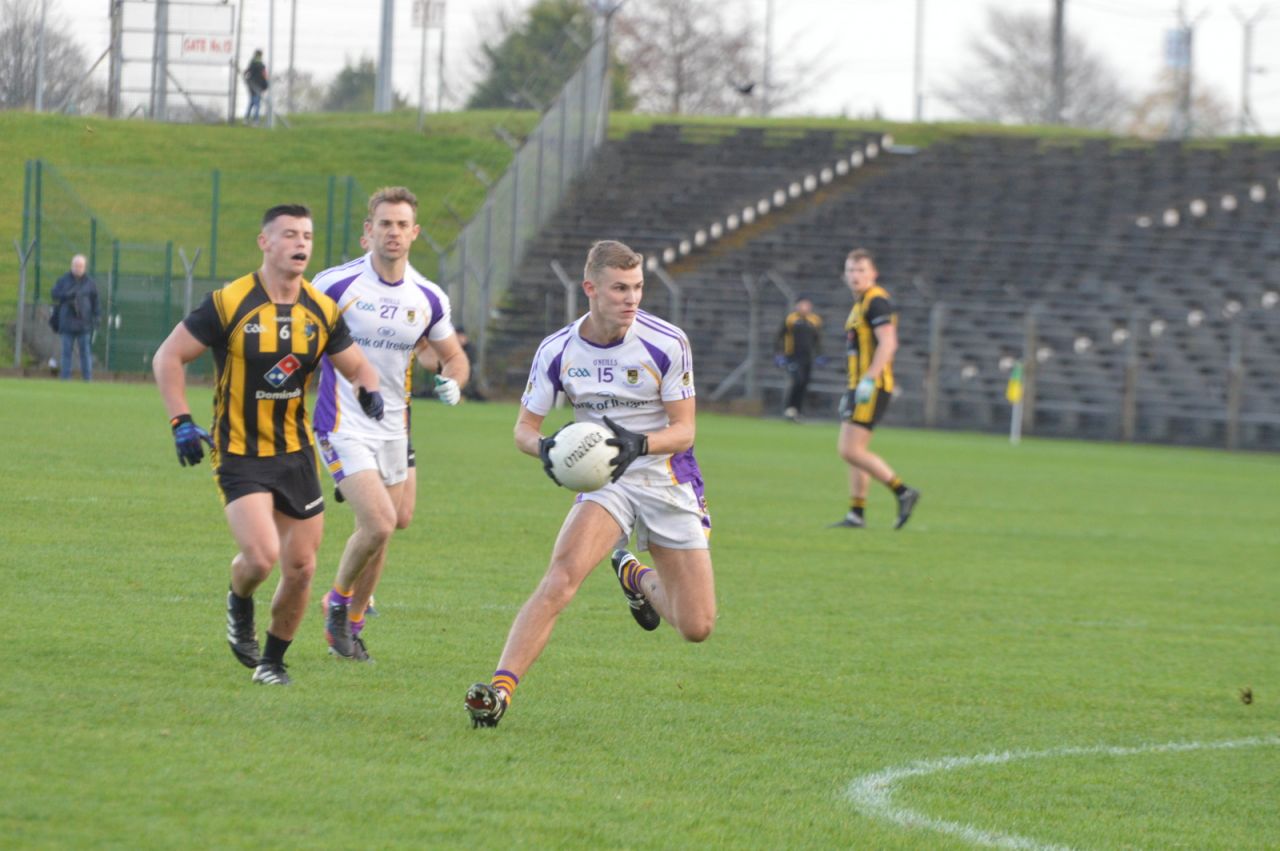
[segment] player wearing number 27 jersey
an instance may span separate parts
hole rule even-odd
[[[451,323],[449,300],[443,291],[408,265],[409,251],[420,231],[416,221],[417,199],[406,187],[384,187],[370,198],[364,236],[368,254],[316,276],[315,286],[336,302],[356,342],[377,371],[386,408],[382,422],[366,423],[351,415],[359,401],[357,391],[327,361],[323,363],[314,424],[323,459],[340,493],[353,509],[357,522],[340,559],[333,586],[325,596],[326,636],[332,655],[359,661],[370,661],[362,634],[369,602],[384,567],[389,540],[395,529],[408,527],[416,500],[416,471],[409,442],[409,404],[413,358],[430,361],[437,372],[436,397],[450,406],[456,404],[470,367]]]

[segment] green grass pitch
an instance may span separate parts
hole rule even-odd
[[[557,526],[571,500],[510,444],[513,405],[415,406],[421,494],[413,527],[397,536],[366,638],[378,664],[364,667],[329,659],[314,605],[290,654],[292,689],[255,687],[224,645],[222,609],[232,548],[207,467],[179,468],[158,396],[151,386],[0,379],[0,561],[8,605],[4,687],[0,695],[0,845],[13,848],[627,847],[632,848],[964,848],[1002,836],[1031,848],[1274,848],[1280,846],[1280,605],[1280,458],[1205,451],[1031,440],[1016,449],[998,437],[885,428],[874,444],[925,495],[911,524],[895,534],[888,492],[873,492],[866,532],[823,528],[844,511],[845,475],[834,454],[835,427],[702,415],[697,443],[713,518],[720,622],[707,644],[685,645],[669,628],[647,635],[633,624],[607,565],[588,579],[498,730],[471,730],[461,704],[467,685],[491,673],[512,617],[542,573]],[[351,520],[348,509],[331,503],[316,586],[327,586]],[[862,779],[927,760],[935,769],[899,776],[877,810],[852,791]],[[199,419],[208,423],[208,388],[189,393]],[[1007,753],[984,764],[961,758]]]

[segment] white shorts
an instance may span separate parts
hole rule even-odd
[[[701,478],[686,483],[654,485],[636,484],[625,482],[611,483],[596,491],[578,495],[576,502],[595,502],[608,511],[622,529],[624,541],[635,531],[637,549],[648,551],[650,542],[673,549],[708,549],[711,521],[706,505]]]
[[[406,481],[408,474],[408,436],[394,439],[371,438],[331,433],[317,435],[322,460],[332,476],[335,484],[339,484],[345,477],[368,470],[378,470],[384,484],[388,487]]]

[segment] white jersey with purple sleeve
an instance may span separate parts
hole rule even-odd
[[[369,254],[318,274],[312,285],[337,302],[354,339],[378,373],[385,407],[384,418],[378,422],[362,415],[354,387],[326,358],[322,361],[313,428],[318,435],[338,433],[377,438],[397,438],[406,436],[412,364],[416,345],[424,337],[435,342],[453,335],[448,297],[442,289],[407,265],[404,279],[394,282],[382,281],[374,267]]]
[[[686,336],[678,327],[641,310],[622,340],[604,347],[583,339],[579,331],[586,315],[544,339],[536,352],[522,404],[532,413],[545,416],[552,411],[557,393],[564,393],[574,409],[575,420],[603,423],[605,415],[622,427],[641,434],[660,430],[670,423],[663,403],[695,396],[691,356]],[[670,484],[701,480],[692,447],[682,453],[641,456],[629,466],[622,480],[640,484]]]

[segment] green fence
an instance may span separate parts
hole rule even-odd
[[[36,244],[27,271],[27,309],[18,321],[34,323],[47,313],[52,284],[68,270],[72,255],[85,254],[89,271],[99,285],[104,321],[94,341],[96,363],[109,371],[144,372],[150,369],[151,355],[187,309],[188,275],[183,255],[191,265],[190,303],[193,307],[207,292],[260,266],[262,255],[256,244],[262,211],[278,203],[304,203],[312,209],[315,228],[312,274],[363,252],[359,244],[368,193],[350,176],[280,176],[271,174],[58,167],[37,159],[26,164],[22,245]],[[192,367],[197,372],[210,369],[207,357]]]

